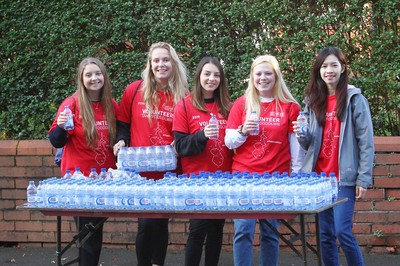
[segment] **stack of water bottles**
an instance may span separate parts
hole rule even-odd
[[[174,149],[172,145],[165,145],[165,146],[125,147],[121,148],[118,154],[117,161],[117,165],[118,169],[133,170],[137,172],[158,171],[170,171],[176,169],[177,159]]]
[[[27,189],[28,204],[33,207],[46,208],[102,209],[135,210],[211,210],[223,211],[246,210],[314,210],[330,204],[337,199],[338,185],[334,172],[327,176],[324,172],[319,175],[314,173],[308,174],[290,174],[277,172],[260,174],[244,172],[233,173],[218,171],[214,173],[202,172],[198,174],[178,175],[168,172],[159,180],[148,180],[135,171],[115,170],[110,169],[106,178],[92,178],[81,176],[59,178],[53,177],[39,182],[38,188],[32,180]]]

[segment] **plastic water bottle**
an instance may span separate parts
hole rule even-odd
[[[91,168],[91,171],[88,177],[90,178],[88,179],[92,179],[94,180],[98,179],[98,173],[96,172],[96,168]]]
[[[64,110],[66,117],[67,115],[67,120],[64,124],[64,129],[67,130],[73,130],[74,128],[74,124],[72,111],[70,109],[68,105],[66,105],[65,107],[64,105]]]
[[[129,160],[128,157],[128,152],[129,148],[124,146],[122,147],[121,147],[118,153],[117,158],[117,164],[116,164],[118,169],[124,169],[122,168],[129,166],[127,165]]]
[[[80,179],[85,179],[85,178],[82,172],[81,171],[80,167],[76,167],[74,173],[71,177],[71,179],[75,179],[79,180]]]
[[[137,171],[141,172],[148,171],[148,161],[146,157],[145,150],[145,148],[143,147],[137,147],[136,150],[136,154],[138,161],[138,166]]]
[[[39,206],[43,205],[43,188],[44,184],[43,186],[43,181],[39,181],[39,183],[37,187],[37,191],[36,202]]]
[[[62,177],[65,179],[71,179],[72,176],[71,171],[72,170],[66,170],[66,172],[64,176]]]
[[[172,145],[167,145],[163,148],[165,148],[165,163],[164,161],[165,170],[167,171],[176,169],[177,161],[177,160],[174,149]]]
[[[338,196],[338,183],[335,173],[331,172],[329,175],[330,180],[331,184],[332,194],[332,202],[336,201]]]
[[[211,112],[211,117],[209,121],[209,125],[212,125],[214,131],[215,130],[216,130],[216,134],[210,136],[209,139],[212,140],[217,140],[219,136],[219,123],[217,117],[212,113]]]
[[[107,180],[108,178],[108,174],[106,168],[101,168],[100,174],[98,175],[98,179],[103,180]]]
[[[299,133],[298,131],[297,136],[305,136],[306,132],[308,132],[308,128],[307,117],[306,117],[304,112],[302,110],[297,117],[297,121],[299,128]]]
[[[155,160],[156,168],[155,170],[158,171],[164,171],[165,169],[164,162],[165,154],[165,150],[163,146],[155,146],[154,149]]]
[[[253,110],[250,115],[249,118],[249,120],[255,121],[257,123],[257,127],[256,129],[249,132],[249,135],[258,135],[259,133],[259,118],[256,111]]]
[[[145,149],[145,155],[147,162],[148,171],[155,171],[156,169],[156,163],[155,150],[154,146],[147,146]]]
[[[126,155],[125,162],[123,158],[120,158],[123,167],[127,167],[131,169],[133,169],[132,168],[136,170],[138,166],[138,161],[136,151],[138,150],[134,147],[130,147],[126,149]],[[123,154],[120,156],[123,157]]]
[[[27,202],[32,204],[36,203],[37,197],[37,187],[35,185],[34,181],[29,181],[29,184],[27,188]]]

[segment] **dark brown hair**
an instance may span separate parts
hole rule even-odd
[[[311,109],[315,114],[319,125],[324,126],[326,118],[327,98],[329,95],[328,87],[320,75],[320,69],[326,58],[330,55],[336,56],[341,64],[344,71],[341,73],[339,81],[335,91],[336,99],[336,115],[339,121],[343,120],[346,110],[347,91],[348,83],[347,59],[344,53],[339,48],[333,47],[326,47],[320,51],[313,65],[310,81],[306,89],[306,96],[309,100],[309,105]]]

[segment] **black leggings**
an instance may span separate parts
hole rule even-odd
[[[202,250],[205,239],[206,239],[205,248],[205,266],[217,266],[218,264],[222,244],[223,236],[223,229],[225,221],[224,219],[191,219],[190,222],[189,232],[189,236],[187,242],[185,252],[185,266],[198,266],[200,263],[202,254]]]
[[[138,264],[138,266],[151,266],[152,264],[163,265],[165,260],[168,244],[168,219],[141,218],[138,218],[138,231],[136,239],[136,253]]]
[[[103,224],[101,227],[91,235],[79,249],[79,266],[97,266],[99,262],[100,255],[102,246],[103,234]],[[86,224],[92,223],[94,226],[99,221],[105,218],[89,217],[74,217],[78,232],[82,230]],[[79,224],[78,222],[79,219]]]

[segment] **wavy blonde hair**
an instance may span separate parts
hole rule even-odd
[[[187,71],[185,66],[179,57],[175,50],[170,44],[163,42],[159,42],[151,45],[147,58],[146,66],[141,75],[143,80],[143,84],[142,89],[143,96],[146,107],[149,110],[148,115],[149,120],[151,120],[151,115],[153,111],[158,105],[159,99],[157,95],[157,82],[152,71],[151,66],[152,54],[155,49],[159,48],[163,48],[167,50],[169,54],[171,60],[172,66],[172,74],[168,81],[168,85],[166,91],[170,92],[173,96],[173,100],[175,104],[185,97],[188,91],[187,75]]]
[[[260,99],[259,92],[255,86],[253,77],[254,69],[258,65],[266,63],[272,66],[273,71],[275,76],[275,84],[273,90],[273,95],[276,100],[276,110],[280,109],[280,102],[286,103],[293,102],[297,103],[296,99],[292,95],[289,90],[284,80],[277,60],[274,56],[270,55],[263,55],[258,57],[252,62],[248,86],[245,92],[246,101],[245,102],[246,114],[247,118],[253,110],[260,114],[260,108],[261,104]]]
[[[83,83],[83,73],[86,66],[93,63],[99,67],[104,77],[104,84],[100,93],[100,99],[108,126],[108,136],[111,148],[115,140],[116,132],[116,122],[114,106],[112,99],[111,86],[110,80],[104,65],[100,60],[92,57],[87,57],[82,60],[78,68],[77,75],[77,89],[76,93],[78,98],[78,102],[85,136],[87,144],[94,149],[98,137],[98,133],[96,127],[92,103],[87,92],[87,90]]]

